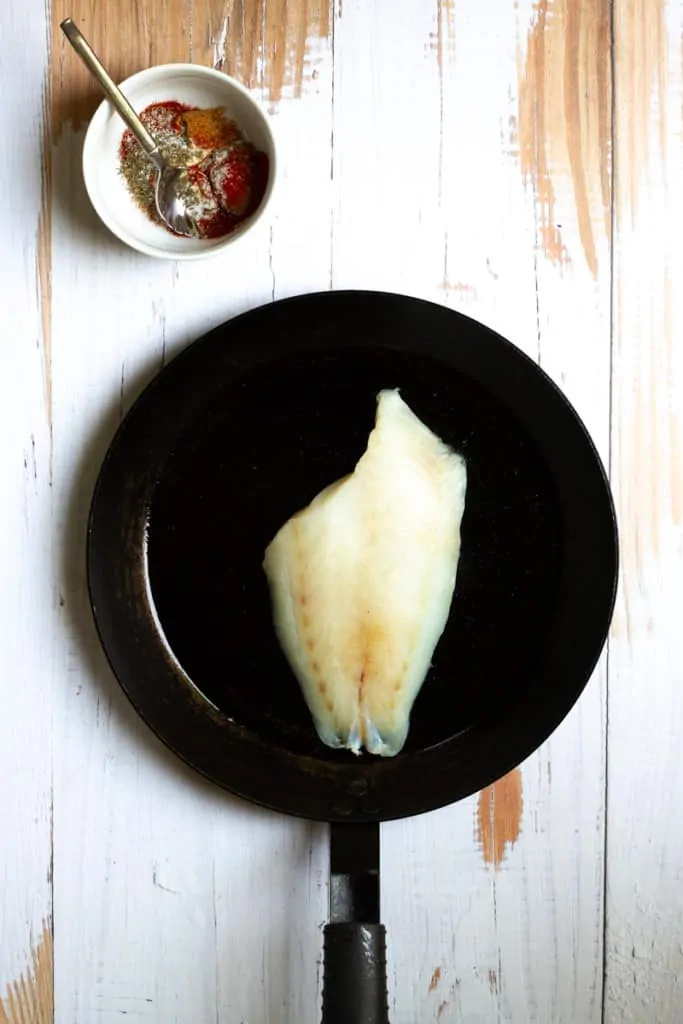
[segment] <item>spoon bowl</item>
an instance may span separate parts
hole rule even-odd
[[[155,197],[156,208],[159,215],[169,228],[178,235],[189,237],[196,237],[198,233],[196,223],[188,211],[182,195],[183,191],[189,187],[187,169],[174,167],[166,163],[161,169],[157,177]]]

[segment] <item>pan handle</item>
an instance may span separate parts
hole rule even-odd
[[[332,824],[330,838],[330,922],[324,928],[324,954],[322,1024],[389,1024],[387,993],[386,958],[386,932],[379,920],[379,822],[354,824]]]
[[[322,1024],[389,1024],[387,997],[385,927],[380,924],[366,924],[355,922],[339,922],[326,925],[324,935],[324,970]]]

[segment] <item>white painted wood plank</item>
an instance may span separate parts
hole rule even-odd
[[[124,1009],[130,1021],[274,1021],[301,1024],[318,1019],[318,964],[326,897],[325,829],[263,812],[230,799],[179,765],[138,721],[112,679],[94,634],[85,592],[82,543],[90,493],[101,458],[123,411],[163,362],[204,331],[241,310],[290,292],[328,285],[330,204],[322,188],[318,205],[311,202],[315,180],[330,167],[331,53],[320,53],[316,88],[297,101],[284,101],[273,114],[285,169],[274,217],[239,248],[206,263],[183,266],[157,264],[126,252],[98,227],[83,195],[78,168],[80,137],[65,131],[55,157],[54,343],[55,347],[55,486],[59,537],[68,544],[61,582],[65,597],[64,634],[59,653],[63,684],[56,724],[56,877],[57,959],[56,999],[57,1021],[117,1020]],[[293,216],[299,225],[301,243],[296,261],[280,239],[291,235]],[[303,146],[298,133],[309,130]]]
[[[0,67],[0,84],[5,100],[0,106],[0,174],[4,198],[3,227],[0,243],[0,292],[3,302],[3,327],[0,348],[0,473],[2,484],[0,511],[0,560],[4,583],[0,597],[0,668],[2,700],[0,715],[0,996],[0,1018],[11,1011],[7,988],[23,979],[28,983],[24,1008],[38,1014],[32,971],[32,951],[38,948],[45,928],[50,948],[51,907],[52,699],[54,665],[51,638],[55,608],[51,534],[50,451],[50,409],[46,375],[49,371],[49,339],[42,331],[38,266],[41,205],[41,151],[44,110],[42,101],[47,57],[44,5],[31,1],[3,12],[4,53]],[[41,1006],[40,1024],[48,1024],[49,1000]],[[44,979],[51,983],[51,952]]]
[[[610,654],[607,911],[606,954],[606,1024],[661,1024],[683,1018],[683,902],[681,874],[683,775],[680,752],[683,739],[681,605],[683,598],[683,452],[681,428],[683,393],[681,277],[683,273],[683,202],[679,185],[683,171],[681,35],[683,30],[683,5],[675,1],[667,5],[624,3],[616,11],[616,176],[618,196],[615,259],[615,314],[613,468],[621,527],[623,570]]]
[[[411,0],[397,5],[378,0],[370,4],[357,0],[346,0],[335,21],[334,146],[335,215],[333,233],[333,287],[398,291],[422,297],[434,297],[443,274],[444,230],[440,214],[439,141],[440,114],[438,66],[430,45],[430,33],[434,31],[434,13],[429,5]]]
[[[272,297],[277,298],[329,289],[331,279],[332,219],[332,155],[333,133],[332,114],[334,78],[331,40],[320,41],[310,40],[310,55],[301,97],[271,105],[272,125],[281,154],[282,186],[272,227],[271,249]]]
[[[604,454],[607,450],[609,385],[609,262],[603,210],[591,202],[600,263],[598,282],[584,264],[574,191],[565,166],[552,167],[572,266],[546,264],[539,237],[539,202],[530,183],[525,190],[518,157],[519,69],[523,69],[527,31],[535,15],[531,3],[513,5],[502,2],[493,4],[401,4],[400,17],[393,5],[345,3],[335,36],[335,189],[337,194],[333,259],[334,284],[387,288],[442,300],[496,328],[537,359],[563,384],[587,421]],[[553,739],[524,765],[521,834],[497,873],[484,862],[476,840],[476,798],[414,821],[392,823],[383,828],[383,914],[389,932],[394,1021],[528,1021],[597,1022],[601,1016],[604,690],[604,668]],[[418,131],[417,161],[404,157],[406,125]],[[444,72],[440,81],[437,57],[440,52]]]

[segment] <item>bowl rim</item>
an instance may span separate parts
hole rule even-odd
[[[142,241],[130,233],[104,211],[95,198],[94,169],[97,160],[94,140],[95,131],[114,108],[107,98],[103,98],[90,119],[85,133],[81,161],[84,184],[90,203],[103,225],[125,245],[147,256],[174,261],[194,261],[212,257],[244,238],[255,227],[271,204],[278,172],[278,158],[277,145],[270,119],[263,107],[240,81],[224,72],[208,66],[189,62],[170,62],[144,68],[117,83],[124,93],[141,82],[163,78],[166,74],[191,73],[215,81],[241,94],[254,109],[262,121],[270,146],[268,182],[262,201],[252,215],[232,233],[219,240],[212,246],[195,251],[177,251],[165,250]]]

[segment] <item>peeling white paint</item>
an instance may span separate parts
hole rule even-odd
[[[219,33],[215,37],[211,39],[211,44],[213,51],[213,67],[218,70],[224,70],[226,61],[226,50],[230,19],[228,13],[223,19]]]

